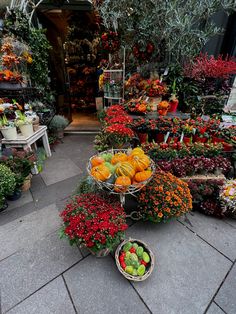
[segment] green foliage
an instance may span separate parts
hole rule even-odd
[[[55,115],[51,121],[49,125],[49,129],[52,131],[63,130],[69,123],[69,121],[63,116],[59,115]]]
[[[11,34],[15,35],[18,39],[28,42],[30,33],[29,25],[28,20],[25,14],[21,11],[17,9],[12,9],[8,11],[8,13],[7,17],[4,21],[4,31]]]
[[[84,177],[77,188],[75,192],[75,194],[83,194],[92,193],[96,193],[97,189],[96,185],[94,181],[90,176],[85,176],[87,177]]]
[[[156,50],[156,54],[155,59],[159,54],[159,60],[162,58],[167,65],[171,62],[180,63],[197,55],[212,36],[221,32],[222,30],[216,26],[211,18],[213,14],[223,9],[227,10],[236,8],[233,0],[208,0],[200,1],[194,0],[184,1],[180,0],[160,1],[147,0],[143,1],[133,0],[129,1],[125,0],[115,1],[117,0],[104,0],[98,7],[100,13],[104,24],[108,28],[114,28],[119,30],[121,34],[122,40],[126,47],[132,47],[136,43],[144,45],[150,40],[155,44]]]
[[[30,70],[30,74],[31,80],[34,86],[44,88],[48,87],[48,76],[49,72],[48,65],[49,51],[51,47],[47,39],[45,34],[45,30],[32,28],[30,29],[29,40],[29,44],[32,52],[33,58],[33,62],[31,65]]]
[[[2,199],[6,196],[10,195],[14,192],[16,184],[14,173],[9,169],[6,165],[0,164],[0,199]],[[1,207],[1,203],[0,205]]]

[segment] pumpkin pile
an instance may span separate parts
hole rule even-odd
[[[152,175],[152,170],[150,167],[151,161],[149,157],[144,152],[141,148],[138,147],[133,149],[126,152],[121,151],[113,154],[110,152],[105,152],[95,156],[90,159],[90,167],[91,165],[90,173],[93,178],[98,181],[106,182],[114,185],[114,191],[118,193],[123,193],[127,191],[130,185],[139,185],[143,182],[149,179]]]

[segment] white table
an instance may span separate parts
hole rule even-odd
[[[43,144],[47,158],[51,156],[51,150],[49,144],[47,133],[47,126],[39,126],[38,130],[37,130],[31,135],[29,137],[25,137],[21,134],[17,134],[17,139],[13,140],[6,140],[4,137],[2,140],[2,144],[5,144],[7,148],[13,147],[18,148],[22,148],[25,150],[32,150],[31,144],[32,145],[34,145],[34,148],[37,149],[37,146],[36,141],[41,138],[42,138]]]

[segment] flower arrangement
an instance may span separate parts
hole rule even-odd
[[[15,127],[15,122],[13,121],[8,120],[5,114],[1,117],[3,118],[0,117],[0,128],[4,128]]]
[[[133,119],[131,118],[127,115],[128,116],[124,115],[120,115],[122,116],[116,116],[112,118],[109,116],[104,119],[105,122],[106,120],[107,125],[119,124],[128,125],[132,123]]]
[[[221,187],[220,196],[221,203],[223,208],[223,212],[227,213],[231,215],[231,214],[235,215],[236,209],[236,180],[230,179],[232,180],[227,180],[223,186]]]
[[[151,111],[151,105],[146,102],[146,101],[139,99],[132,99],[132,100],[125,104],[125,107],[128,112],[135,114],[140,114],[138,115],[145,114]]]
[[[140,88],[146,92],[149,97],[159,97],[164,95],[167,93],[167,89],[168,90],[166,85],[158,79],[147,79],[149,80],[144,80],[140,82]]]
[[[168,101],[161,101],[157,106],[157,110],[160,115],[166,115],[168,111],[168,110],[170,107],[170,105]]]
[[[0,82],[4,82],[19,83],[23,81],[23,79],[22,75],[17,72],[18,71],[13,71],[6,69],[4,70],[0,70]]]
[[[32,124],[33,123],[32,118],[28,117],[23,113],[19,110],[16,111],[16,116],[15,125],[18,127],[24,125]]]
[[[103,33],[102,32],[101,39],[102,48],[109,53],[113,53],[117,51],[119,49],[120,45],[119,35],[117,32],[111,31],[107,31]]]
[[[178,217],[192,209],[192,198],[187,183],[186,183],[169,173],[166,173],[160,170],[157,170],[152,179],[141,191],[137,197],[139,205],[140,210],[143,210],[144,220],[149,220],[153,222],[159,222],[163,221],[165,222],[174,217]]]
[[[90,193],[77,196],[74,197],[71,202],[67,204],[61,215],[63,222],[63,226],[61,230],[61,236],[69,239],[71,245],[76,243],[77,244],[85,246],[95,253],[104,249],[108,249],[112,250],[124,237],[124,232],[128,227],[125,221],[125,213],[119,203],[110,203],[108,198],[105,199],[95,194]]]

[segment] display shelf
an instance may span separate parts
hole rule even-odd
[[[116,97],[108,96],[104,96],[105,99],[112,99],[110,100],[114,99],[115,101],[115,99],[120,100],[124,98],[120,97]]]

